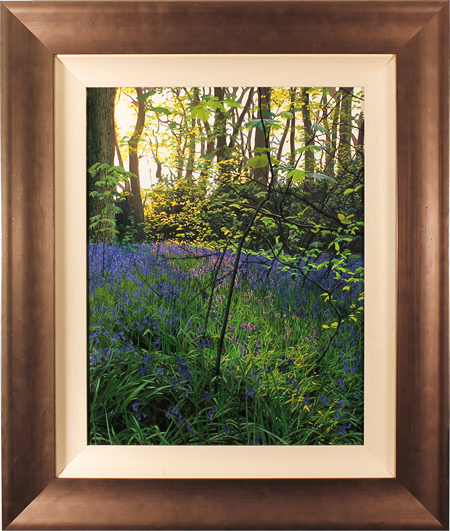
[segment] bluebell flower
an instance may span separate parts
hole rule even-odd
[[[328,406],[329,405],[329,401],[328,397],[324,396],[326,395],[321,394],[319,397],[319,401],[323,403],[323,404]]]
[[[161,342],[162,341],[158,338],[154,340],[153,342],[154,346],[155,344],[156,350],[160,351],[162,346]]]
[[[204,398],[206,402],[210,402],[212,400],[210,394],[205,390],[203,394],[203,398]]]
[[[254,399],[256,395],[255,391],[254,390],[250,385],[246,391],[245,398],[246,401],[249,397]]]
[[[344,425],[340,427],[339,426],[338,432],[339,434],[344,435],[346,434],[348,429],[352,427],[351,423]]]
[[[165,415],[166,417],[170,419],[174,415],[178,415],[178,409],[176,406],[170,405],[172,406],[169,406],[168,410]]]
[[[139,405],[139,404],[137,401],[133,403],[132,406],[132,407],[134,411],[138,411]]]
[[[346,389],[346,386],[342,378],[343,377],[338,377],[337,382],[340,387],[344,390]]]
[[[138,374],[141,376],[145,376],[149,374],[149,371],[146,365],[144,365],[139,369]]]

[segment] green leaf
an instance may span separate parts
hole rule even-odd
[[[344,196],[349,195],[349,194],[354,192],[355,190],[350,188],[346,190],[345,190],[343,194]]]
[[[314,144],[308,144],[308,145],[298,148],[293,152],[296,153],[302,153],[308,151],[322,151],[326,149],[325,146],[318,145]]]
[[[155,112],[159,114],[163,114],[167,116],[171,115],[172,113],[170,110],[164,107],[150,107],[150,109],[148,110]]]
[[[313,123],[312,122],[311,127],[312,130],[317,132],[318,131],[325,134],[330,134],[328,130],[326,130],[324,126],[318,123]]]
[[[281,163],[280,162],[275,156],[271,155],[270,156],[270,160],[272,164],[272,165],[277,166]],[[277,167],[276,169],[278,169]]]
[[[225,104],[229,107],[238,108],[242,108],[242,105],[236,101],[231,99],[226,99],[222,102]]]
[[[335,184],[338,182],[334,179],[326,175],[319,173],[309,173],[309,177],[319,180],[326,180]]]
[[[136,98],[140,101],[144,101],[145,102],[148,98],[156,93],[156,90],[155,90],[148,92],[144,93],[141,95]]]
[[[207,122],[211,115],[211,113],[205,106],[200,104],[200,105],[195,106],[192,110],[190,118],[193,119],[198,119],[204,122]]]
[[[272,151],[276,151],[278,149],[274,147],[274,148],[259,147],[252,150],[252,153],[264,153]]]
[[[292,178],[293,182],[297,184],[301,184],[307,174],[307,172],[298,169],[294,169],[287,174],[287,178],[293,177]]]
[[[257,127],[256,128],[259,130],[263,132],[265,127],[266,130],[270,127],[274,127],[276,128],[282,125],[281,124],[278,120],[270,119],[258,119],[256,120],[251,120],[243,125],[249,129]],[[264,128],[263,125],[263,121],[264,123]]]
[[[290,112],[283,111],[281,112],[280,113],[280,117],[287,119],[292,119],[294,115]]]
[[[268,158],[266,154],[261,154],[263,155],[256,156],[249,159],[245,165],[244,168],[250,167],[257,168],[262,168],[267,166],[269,161],[268,162]]]
[[[219,98],[210,94],[207,94],[202,96],[202,100],[209,102],[214,101],[219,101]]]

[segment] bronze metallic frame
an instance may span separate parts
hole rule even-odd
[[[69,1],[3,2],[1,7],[2,87],[3,327],[2,396],[3,416],[3,527],[12,529],[448,529],[448,300],[449,6],[448,1],[339,1],[155,1],[133,2],[73,2]],[[54,199],[53,180],[54,100],[53,96],[54,54],[156,54],[243,53],[281,53],[396,54],[398,69],[398,206],[397,475],[396,479],[286,480],[134,480],[55,479],[54,377]]]

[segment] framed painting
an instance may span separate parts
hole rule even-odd
[[[396,180],[395,149],[395,58],[391,55],[357,56],[315,55],[269,56],[264,54],[239,56],[59,56],[55,65],[55,102],[56,286],[56,456],[58,477],[280,477],[391,477],[395,472],[395,192],[386,199],[385,192]],[[87,303],[85,287],[72,279],[86,279],[86,220],[82,204],[86,202],[85,176],[87,114],[86,91],[110,98],[110,126],[112,131],[112,101],[115,92],[117,151],[128,168],[128,148],[120,150],[123,123],[137,120],[135,89],[115,89],[125,83],[157,87],[142,93],[141,112],[147,114],[145,131],[151,131],[154,114],[174,115],[155,143],[154,149],[173,137],[172,127],[186,126],[173,104],[189,100],[193,93],[205,93],[204,113],[215,113],[212,91],[241,95],[248,101],[237,113],[227,113],[227,120],[240,119],[245,142],[255,142],[254,121],[242,118],[256,102],[256,89],[210,89],[229,81],[236,87],[253,83],[285,86],[268,91],[274,110],[288,100],[309,97],[311,110],[324,117],[332,107],[336,116],[344,93],[357,114],[364,98],[366,164],[346,178],[362,180],[365,172],[367,244],[364,293],[368,343],[363,364],[368,375],[362,399],[363,370],[356,352],[362,351],[362,323],[352,314],[334,346],[337,325],[321,323],[307,303],[311,288],[310,279],[288,279],[288,292],[296,292],[306,300],[293,301],[278,291],[276,279],[286,286],[285,263],[267,268],[261,259],[274,263],[270,247],[258,244],[246,252],[237,270],[244,283],[254,273],[264,282],[257,289],[245,283],[245,296],[236,288],[237,316],[245,314],[245,326],[236,319],[222,366],[228,387],[212,386],[217,337],[199,338],[198,316],[205,318],[207,308],[197,301],[219,262],[215,236],[202,243],[179,235],[176,214],[167,226],[167,211],[147,223],[147,230],[160,231],[137,242],[120,235],[111,243],[101,241],[102,230],[89,241],[90,305],[94,310],[104,292],[108,297],[112,290],[104,288],[109,266],[127,258],[126,277],[119,273],[114,289],[121,298],[130,273],[149,292],[144,299],[155,307],[122,312],[120,325],[115,300],[91,320],[89,356],[84,336]],[[193,122],[198,129],[195,168],[178,167],[177,177],[169,176],[175,166],[166,147],[159,156],[169,156],[169,163],[161,162],[161,178],[151,186],[151,168],[142,164],[139,171],[147,219],[153,193],[173,193],[192,198],[184,210],[179,202],[178,220],[196,210],[192,202],[207,201],[211,208],[202,208],[201,236],[205,239],[205,227],[227,217],[227,206],[244,198],[228,199],[221,194],[237,191],[236,170],[218,174],[214,168],[217,157],[205,157],[206,126]],[[321,341],[333,343],[334,357],[318,375],[309,377],[310,392],[302,382]],[[188,275],[183,282],[190,295],[173,308],[173,296],[159,297],[158,290],[183,286],[170,278],[180,273],[180,265]],[[335,178],[322,174],[307,178],[317,191],[335,189]],[[110,363],[125,376],[130,399],[110,387],[123,384],[122,378],[105,378]],[[327,140],[323,133],[314,137],[318,173]],[[200,176],[198,168],[210,173],[206,195],[194,187]],[[175,327],[168,332],[159,314],[175,310]],[[265,296],[265,311],[252,313],[250,300]],[[282,168],[273,190],[289,194]],[[251,185],[248,153],[242,164],[246,188]],[[271,135],[271,142],[283,145],[275,138],[292,123],[287,121]],[[298,126],[298,154],[306,152],[301,130]],[[129,215],[124,225],[119,211],[116,228],[130,230]],[[138,159],[145,159],[146,136],[140,141]],[[166,272],[162,285],[150,272],[156,269]],[[142,259],[151,265],[148,278],[137,263]],[[321,378],[336,371],[332,382],[321,388]],[[302,322],[284,330],[287,315]],[[302,193],[303,182],[290,183],[296,196]],[[105,390],[120,408],[104,403]],[[186,222],[184,232],[196,230],[197,222]],[[271,296],[259,294],[269,279]],[[286,161],[285,151],[292,151],[291,140],[278,157]],[[314,263],[322,254],[313,240]],[[315,298],[311,302],[319,311],[328,309]],[[358,166],[362,147],[351,154]],[[170,88],[187,85],[203,84],[199,89]],[[278,325],[268,332],[261,319]],[[221,208],[224,215],[209,217],[214,208]],[[320,88],[297,89],[309,81]],[[241,223],[237,216],[228,214],[228,223]],[[352,244],[356,252],[362,243],[359,235]],[[345,203],[352,192],[339,189]],[[157,389],[157,398],[150,400],[144,395]],[[359,195],[348,205],[363,206]],[[90,388],[90,404],[86,404],[85,386]],[[294,417],[299,429],[286,428]],[[154,110],[154,99],[167,104]],[[325,88],[337,82],[346,89]],[[352,303],[361,298],[361,283]],[[191,300],[198,305],[193,313],[189,312]],[[249,382],[244,385],[240,374],[248,374]],[[242,145],[233,157],[239,162]],[[378,328],[385,330],[381,336],[372,334]],[[215,119],[206,115],[211,130]],[[222,324],[216,317],[210,329]],[[285,120],[282,106],[277,120]],[[283,304],[283,316],[274,306]],[[122,172],[121,165],[107,171]],[[193,252],[196,260],[186,267]],[[373,322],[379,315],[383,321],[378,325]]]
[[[448,2],[211,2],[193,3],[175,2],[2,2],[2,92],[3,328],[2,386],[3,526],[8,529],[399,529],[444,529],[448,527],[448,45]],[[162,448],[87,445],[87,365],[85,288],[69,279],[86,277],[86,217],[72,205],[86,200],[85,185],[72,176],[86,175],[86,87],[174,87],[178,86],[367,87],[367,161],[375,178],[367,178],[366,212],[373,231],[383,235],[365,256],[374,274],[367,282],[367,311],[375,317],[366,327],[364,423],[375,429],[364,429],[364,445],[349,448],[303,446],[303,456],[294,447],[249,447],[249,437],[241,448],[207,446]],[[205,104],[193,118],[199,120],[215,101],[204,90]],[[296,71],[309,71],[309,79],[285,74]],[[153,356],[162,356],[163,348],[153,343]],[[139,413],[139,402],[131,403],[131,415]],[[149,105],[165,108],[157,98]],[[357,453],[332,453],[345,448]]]

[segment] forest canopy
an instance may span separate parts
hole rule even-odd
[[[238,238],[239,224],[244,223],[271,183],[270,196],[258,218],[257,227],[252,229],[247,245],[255,250],[268,247],[278,236],[286,251],[326,247],[332,239],[327,229],[344,229],[350,220],[363,221],[363,154],[364,132],[362,91],[352,88],[266,88],[197,87],[193,88],[120,88],[115,91],[116,122],[114,131],[116,170],[108,174],[115,184],[114,198],[121,209],[117,214],[117,227],[112,220],[111,231],[104,230],[101,237],[111,240],[117,228],[119,238],[159,241],[218,243]],[[363,252],[362,230],[357,230],[352,236],[351,248]],[[109,160],[95,160],[114,167],[114,159],[108,154]],[[126,111],[125,128],[118,120]],[[109,211],[105,219],[116,219]],[[91,227],[91,237],[95,232],[96,226]],[[110,136],[107,141],[113,147]]]

